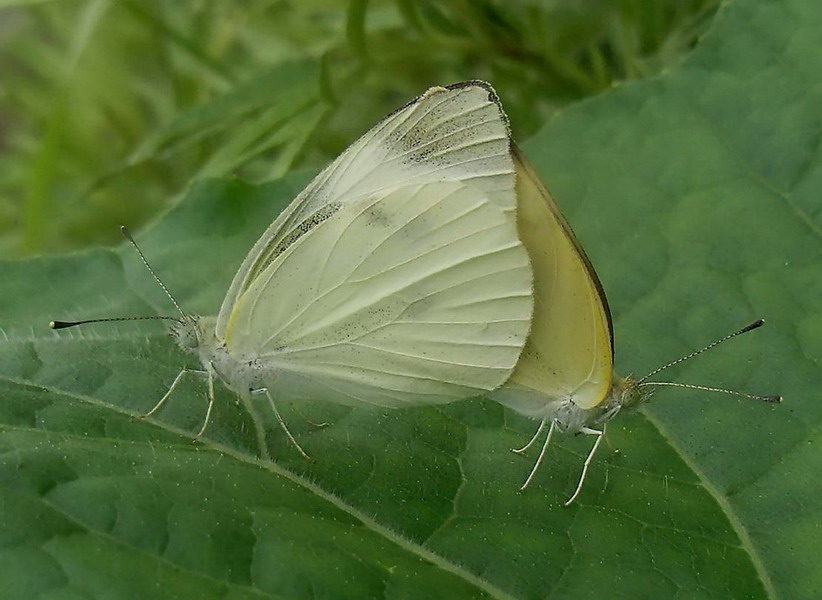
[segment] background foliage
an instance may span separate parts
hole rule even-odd
[[[648,409],[615,422],[607,435],[612,449],[599,456],[578,505],[560,508],[573,487],[590,440],[561,439],[529,493],[515,492],[531,463],[506,451],[529,437],[534,424],[484,400],[387,413],[311,405],[309,416],[332,424],[316,431],[290,413],[289,422],[317,463],[305,464],[271,427],[272,464],[257,461],[249,418],[221,391],[213,427],[201,445],[189,443],[204,411],[201,387],[191,381],[156,419],[136,420],[162,394],[184,360],[158,326],[120,324],[55,335],[43,326],[49,318],[166,312],[166,303],[129,248],[94,249],[61,256],[0,262],[0,578],[7,597],[161,598],[818,598],[822,592],[822,508],[819,365],[822,354],[822,226],[820,222],[822,67],[819,61],[822,8],[813,0],[738,0],[722,7],[694,52],[656,76],[624,66],[650,64],[665,52],[634,52],[636,61],[621,61],[612,28],[596,38],[610,78],[641,74],[647,78],[574,104],[540,127],[546,113],[588,91],[562,86],[500,49],[506,37],[473,24],[468,17],[480,5],[491,24],[515,21],[500,5],[414,3],[424,24],[418,32],[406,4],[351,4],[348,13],[318,10],[313,32],[282,20],[278,44],[310,49],[252,72],[217,94],[213,89],[130,148],[126,165],[58,180],[75,194],[73,211],[43,193],[49,212],[116,223],[126,209],[139,221],[158,207],[136,206],[154,190],[186,196],[139,235],[143,248],[190,312],[214,313],[235,267],[258,234],[309,178],[293,166],[319,164],[386,111],[436,82],[486,77],[499,88],[521,137],[527,152],[557,197],[599,271],[615,315],[618,370],[642,373],[760,315],[769,317],[769,326],[671,374],[671,378],[786,396],[781,407],[681,391],[660,392]],[[82,180],[102,197],[119,188],[135,205],[120,201],[80,210]],[[408,69],[387,48],[407,37],[414,64],[431,61],[432,71]],[[592,74],[591,50],[568,41],[563,59]],[[82,3],[86,23],[130,4]],[[78,245],[87,236],[56,232],[41,233],[43,243]],[[26,17],[70,8],[69,3],[50,3],[12,13]],[[120,161],[93,142],[88,166]],[[250,18],[236,37],[250,36],[265,20]],[[176,53],[175,75],[199,63]],[[590,23],[613,12],[591,2]],[[539,19],[523,11],[522,26],[537,26]],[[23,163],[22,154],[7,152],[6,161]],[[534,5],[512,3],[512,15]],[[11,232],[8,248],[26,238]],[[153,179],[166,165],[168,180]],[[55,117],[58,128],[73,121]]]
[[[477,78],[492,80],[499,88],[518,134],[525,136],[536,130],[557,106],[606,89],[615,80],[645,76],[678,59],[708,22],[717,0],[554,0],[482,1],[337,0],[214,2],[148,0],[0,1],[0,250],[11,254],[46,252],[117,239],[117,227],[124,222],[135,228],[171,202],[195,178],[236,173],[249,180],[262,180],[304,165],[316,169],[337,154],[382,115],[433,85]]]

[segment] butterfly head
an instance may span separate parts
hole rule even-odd
[[[190,316],[188,315],[180,319],[174,321],[170,328],[170,334],[172,338],[179,347],[185,351],[197,354],[204,349],[216,346],[215,325],[215,317],[210,317]]]
[[[194,352],[199,347],[202,334],[198,317],[186,317],[172,323],[170,327],[170,334],[172,338],[179,347],[185,351]]]
[[[615,377],[612,386],[609,403],[612,407],[619,406],[621,410],[627,410],[634,409],[649,400],[653,393],[649,388],[640,386],[637,381],[630,377]]]

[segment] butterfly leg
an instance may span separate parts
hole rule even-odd
[[[611,420],[619,413],[622,408],[621,405],[617,405],[608,411],[598,419],[594,422],[597,424],[602,423],[603,425]],[[615,454],[619,454],[620,450],[612,446],[609,439],[607,437],[605,440],[609,447]],[[606,476],[607,478],[607,471]]]
[[[202,426],[192,441],[197,441],[204,434],[209,423],[215,399],[214,384],[214,371],[213,367],[210,363],[207,370],[207,392],[208,404],[206,414]]]
[[[260,458],[267,461],[271,461],[271,457],[268,448],[266,438],[266,431],[262,421],[254,405],[246,395],[237,395],[237,404],[241,403],[252,420],[255,430]]]
[[[291,403],[292,408],[304,421],[310,425],[318,429],[322,429],[328,427],[329,423],[325,422],[320,423],[316,423],[309,419],[299,408],[295,403]]]
[[[139,416],[140,419],[149,417],[155,414],[164,404],[172,394],[175,389],[182,379],[184,375],[191,374],[201,376],[208,376],[208,372],[206,371],[187,369],[189,368],[183,368],[178,374],[166,392],[156,405],[146,413]]]
[[[524,491],[530,484],[541,464],[543,460],[548,448],[557,424],[557,422],[554,418],[551,422],[548,433],[539,455],[532,469],[524,483],[520,488],[520,491]]]
[[[567,507],[577,498],[583,486],[589,466],[604,436],[605,430],[604,424],[602,430],[597,430],[584,427],[579,430],[583,433],[598,436],[584,463],[581,475],[577,486],[573,494],[563,505]]]
[[[288,438],[294,446],[304,458],[310,462],[314,462],[314,459],[307,454],[293,436],[283,420],[269,391],[267,388],[262,388],[255,390],[251,393],[264,393],[268,399],[271,407],[279,424],[286,434]]]
[[[524,454],[534,443],[538,438],[544,429],[546,424],[546,420],[544,417],[535,433],[529,441],[523,447],[519,448],[512,448],[511,451],[517,454]]]

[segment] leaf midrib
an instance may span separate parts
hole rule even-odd
[[[266,461],[243,454],[235,449],[208,439],[202,439],[201,444],[232,458],[243,464],[254,466],[286,479],[340,510],[362,524],[366,529],[422,560],[432,564],[482,591],[492,598],[500,600],[517,600],[513,596],[471,572],[428,549],[406,538],[390,528],[383,525],[333,494],[326,491],[317,485],[282,467],[273,461]],[[98,400],[93,397],[66,391],[46,385],[9,377],[0,377],[0,381],[5,381],[15,385],[38,388],[49,393],[65,397],[129,417],[136,417],[136,414]],[[142,420],[168,432],[183,437],[190,437],[190,432],[153,419]]]

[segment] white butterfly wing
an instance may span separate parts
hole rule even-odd
[[[323,398],[351,404],[363,403],[391,407],[452,400],[494,389],[507,380],[517,362],[529,330],[532,311],[532,276],[527,253],[518,238],[515,225],[498,207],[473,188],[458,183],[438,182],[400,187],[379,199],[367,198],[342,209],[295,242],[266,268],[239,298],[226,329],[226,347],[233,357],[256,357],[267,374],[266,385],[287,398]]]
[[[379,195],[403,185],[442,181],[459,181],[475,187],[493,203],[511,214],[515,211],[514,170],[510,152],[509,131],[506,117],[492,88],[483,82],[469,82],[445,88],[432,88],[417,99],[384,119],[355,142],[309,184],[266,230],[249,253],[234,278],[219,313],[216,328],[217,337],[223,340],[229,317],[238,298],[272,261],[303,235],[328,218],[342,206],[368,196]]]

